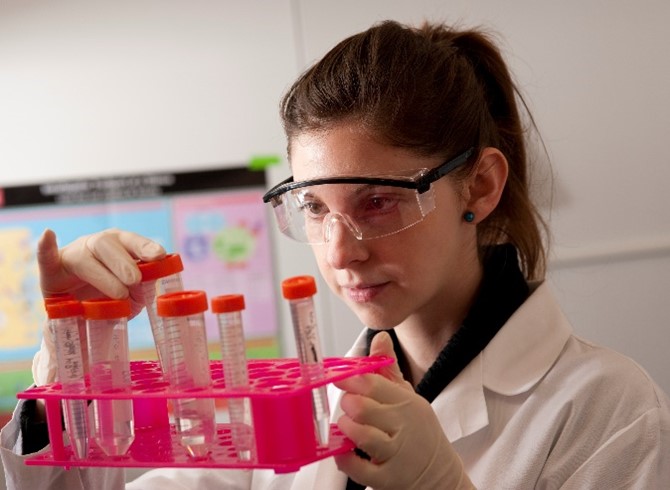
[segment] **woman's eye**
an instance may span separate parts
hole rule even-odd
[[[323,216],[323,215],[327,214],[327,209],[322,203],[318,202],[312,202],[306,201],[301,203],[300,210],[304,213],[310,217],[314,218]]]
[[[390,211],[395,208],[397,204],[397,200],[395,199],[383,196],[374,196],[367,199],[364,204],[362,211],[366,213],[382,213]]]

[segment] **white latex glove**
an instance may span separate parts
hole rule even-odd
[[[166,252],[161,245],[137,234],[125,231],[112,229],[81,237],[59,250],[54,231],[46,230],[38,241],[37,254],[42,294],[46,297],[59,293],[70,292],[80,300],[103,296],[117,299],[131,298],[132,316],[137,315],[145,305],[140,285],[141,275],[135,260],[154,260],[162,258]],[[51,334],[45,321],[40,351],[34,356],[32,370],[33,378],[37,386],[53,382],[56,374],[55,349]]]
[[[341,400],[341,407],[344,413],[338,422],[339,429],[372,459],[366,460],[352,452],[334,457],[338,468],[360,484],[366,485],[377,490],[391,490],[470,489],[474,488],[463,468],[460,458],[447,439],[430,404],[413,390],[412,386],[403,378],[396,361],[378,374],[367,374],[353,377],[334,383],[345,392]],[[391,338],[385,331],[374,336],[371,347],[371,355],[383,355],[395,357]]]

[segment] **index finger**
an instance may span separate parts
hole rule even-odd
[[[112,229],[91,235],[86,239],[85,245],[89,252],[101,263],[112,272],[127,286],[140,282],[141,276],[135,260],[155,260],[165,255],[165,250],[157,243],[145,237],[135,233],[121,230]]]
[[[380,403],[389,404],[400,403],[406,399],[408,389],[412,390],[406,382],[399,383],[388,379],[379,374],[370,373],[355,376],[338,381],[334,383],[336,387],[348,393],[355,394],[371,398]]]
[[[142,279],[136,260],[141,257],[152,258],[159,258],[165,254],[164,248],[155,242],[135,233],[112,229],[79,238],[61,250],[61,259],[64,269],[73,274],[84,282],[89,284],[105,295],[116,298],[127,297],[129,293],[127,287],[137,283]]]
[[[133,232],[121,230],[116,230],[117,236],[119,241],[123,246],[134,258],[145,261],[150,261],[157,260],[164,257],[166,255],[166,251],[160,244],[148,238]]]

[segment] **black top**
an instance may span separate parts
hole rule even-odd
[[[509,318],[527,298],[529,294],[529,287],[519,267],[516,250],[511,244],[494,246],[489,250],[485,258],[482,284],[472,307],[458,331],[454,334],[417,386],[415,391],[431,403],[445,388],[487,345]],[[401,371],[408,378],[407,364],[394,330],[389,330]],[[366,488],[348,478],[346,490],[357,490]],[[369,353],[371,340],[379,331],[367,329],[367,353]],[[356,452],[362,457],[367,457],[361,451]]]
[[[37,401],[33,399],[23,400],[20,412],[20,429],[22,437],[22,455],[31,454],[40,450],[47,446],[49,442],[48,426],[46,421],[37,421],[37,412],[36,405]]]

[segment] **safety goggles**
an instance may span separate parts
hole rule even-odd
[[[300,242],[315,244],[327,243],[331,240],[338,224],[345,226],[359,241],[384,237],[398,233],[422,221],[435,207],[434,193],[431,184],[472,159],[477,153],[475,147],[470,149],[434,168],[414,171],[413,175],[388,177],[380,176],[339,176],[295,182],[291,176],[268,191],[263,197],[263,202],[271,204],[280,230],[285,235]],[[332,212],[327,204],[337,202],[338,211]]]

